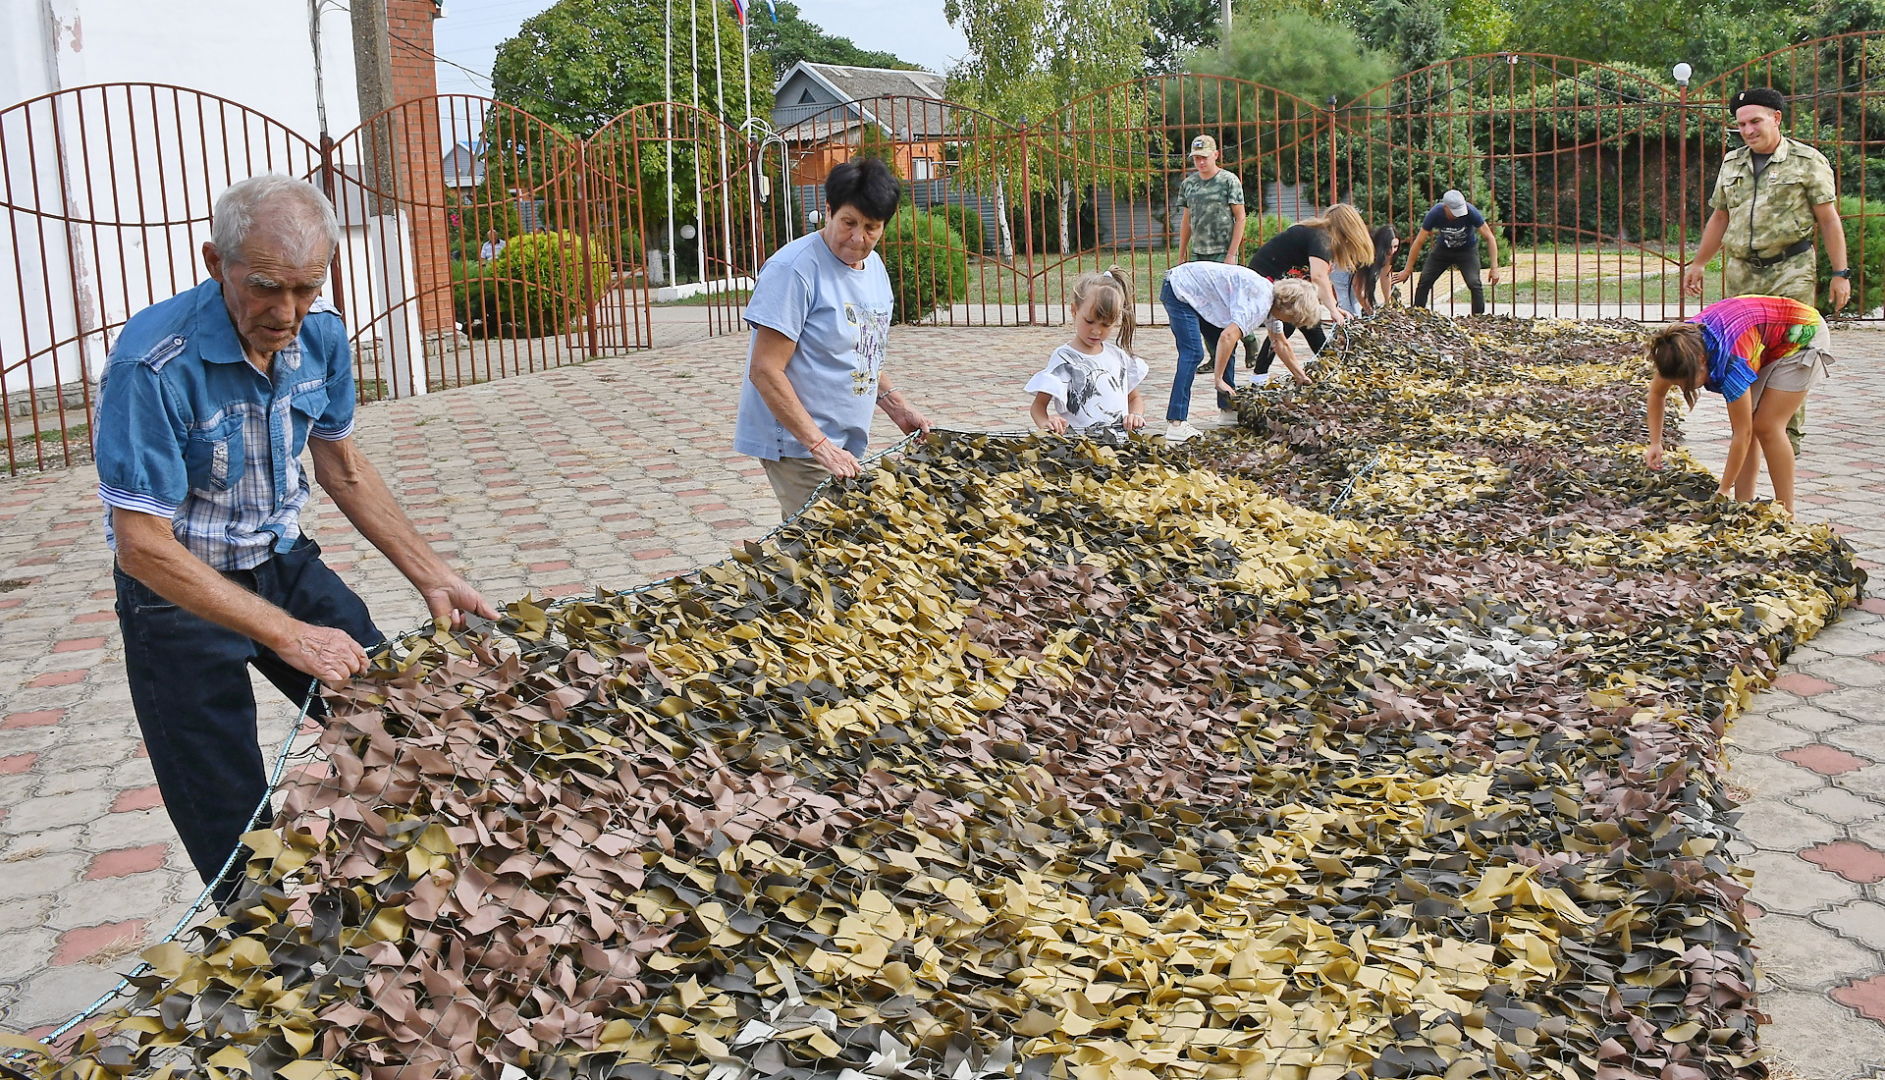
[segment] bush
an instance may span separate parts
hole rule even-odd
[[[469,261],[453,264],[455,313],[470,336],[542,337],[562,332],[606,290],[613,279],[605,244],[587,244],[573,232],[550,232],[511,237],[499,257],[485,262]],[[584,269],[585,253],[590,263],[586,281]]]
[[[522,220],[516,198],[501,188],[490,188],[482,185],[470,190],[471,203],[449,208],[449,242],[454,258],[475,260],[489,230],[496,229],[500,236],[508,239],[523,232]]]
[[[985,252],[984,222],[978,210],[971,206],[951,204],[930,211],[944,219],[952,230],[962,239],[965,250],[973,255]]]
[[[905,208],[898,211],[887,226],[878,249],[885,262],[895,297],[894,317],[898,322],[911,323],[921,321],[939,308],[965,300],[969,290],[969,273],[963,240],[941,215]]]
[[[1240,252],[1246,262],[1262,243],[1276,236],[1296,223],[1281,215],[1275,214],[1251,215],[1247,213],[1244,225],[1244,236]]]
[[[498,330],[498,310],[495,285],[495,279],[491,277],[485,264],[474,258],[452,262],[450,267],[455,321],[468,336],[479,338],[494,336]]]
[[[1845,310],[1852,314],[1863,314],[1885,303],[1885,214],[1874,205],[1868,214],[1861,215],[1864,205],[1857,196],[1843,196],[1837,202],[1843,221],[1848,256],[1853,274],[1852,299]],[[1831,267],[1822,243],[1817,254],[1817,280],[1823,284],[1818,297],[1821,311],[1830,311],[1829,290],[1824,285],[1830,278]]]
[[[1032,251],[1038,256],[1061,253],[1059,211],[1060,201],[1056,193],[1036,191],[1033,198],[1031,220]],[[1085,199],[1075,206],[1069,216],[1068,235],[1072,252],[1088,251],[1098,247],[1099,232],[1097,216],[1091,199]],[[1030,233],[1024,226],[1028,220],[1022,201],[1016,198],[1009,206],[1009,222],[1017,248]],[[1082,193],[1077,190],[1073,193],[1075,200],[1082,200]]]
[[[492,275],[498,278],[499,317],[511,336],[537,337],[561,332],[607,288],[612,276],[604,245],[587,243],[574,232],[533,233],[511,239],[501,256],[487,264]],[[589,265],[585,275],[585,257]]]

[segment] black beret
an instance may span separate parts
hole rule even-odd
[[[1766,107],[1783,112],[1786,98],[1778,91],[1768,87],[1751,87],[1743,90],[1730,99],[1728,107],[1731,114],[1744,106],[1753,105]]]

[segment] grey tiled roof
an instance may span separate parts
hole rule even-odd
[[[930,72],[856,67],[821,64],[805,64],[839,89],[850,100],[858,103],[889,131],[893,138],[903,139],[945,135],[949,129],[948,108],[942,104],[909,100],[913,98],[941,99],[945,94],[946,82],[942,76]],[[837,129],[835,111],[829,118],[812,121],[820,128]],[[815,137],[797,133],[805,124],[794,125],[788,139]]]

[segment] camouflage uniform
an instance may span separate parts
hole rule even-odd
[[[1244,192],[1238,177],[1226,170],[1221,169],[1207,181],[1195,173],[1185,176],[1176,205],[1189,211],[1190,236],[1189,251],[1184,254],[1188,261],[1223,261],[1230,248],[1234,223],[1231,207],[1244,205]]]
[[[1830,165],[1819,151],[1803,143],[1784,137],[1758,176],[1754,173],[1751,149],[1745,145],[1727,153],[1709,205],[1728,214],[1729,224],[1723,239],[1726,293],[1731,296],[1758,294],[1789,297],[1811,306],[1817,302],[1816,256],[1811,245],[1817,226],[1812,207],[1835,200],[1835,180]],[[1804,431],[1804,405],[1789,422],[1788,432],[1796,448]],[[1749,260],[1773,260],[1789,247],[1804,240],[1809,243],[1805,250],[1763,267]]]

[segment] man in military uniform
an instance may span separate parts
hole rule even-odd
[[[1181,210],[1179,233],[1180,261],[1208,261],[1238,264],[1246,214],[1243,189],[1238,176],[1220,168],[1218,146],[1213,136],[1200,134],[1191,142],[1190,153],[1196,172],[1182,181],[1177,203]],[[1206,363],[1199,368],[1200,374],[1212,370],[1214,354],[1208,352]]]
[[[1760,87],[1741,90],[1728,104],[1745,145],[1727,153],[1709,204],[1713,211],[1706,224],[1696,253],[1683,272],[1683,288],[1692,295],[1702,294],[1704,268],[1718,250],[1725,250],[1725,282],[1727,295],[1772,295],[1789,297],[1811,306],[1817,303],[1813,233],[1817,224],[1833,268],[1829,294],[1835,311],[1844,307],[1850,297],[1851,285],[1843,226],[1838,215],[1833,171],[1824,156],[1814,148],[1781,134],[1781,113],[1786,99],[1772,88]],[[1789,435],[1797,452],[1804,429],[1804,406],[1789,423]]]

